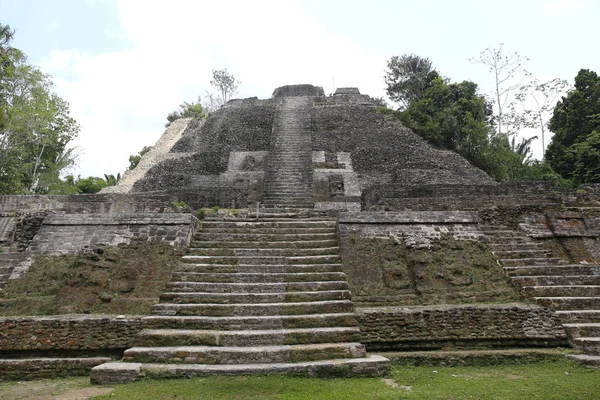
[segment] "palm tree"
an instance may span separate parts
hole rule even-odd
[[[532,157],[531,145],[532,141],[537,139],[537,136],[533,136],[527,139],[522,138],[520,143],[516,144],[515,138],[517,137],[513,136],[511,143],[511,148],[513,152],[519,155],[520,160],[523,165],[529,165],[534,161],[530,158]]]

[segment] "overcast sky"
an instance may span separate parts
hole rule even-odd
[[[562,78],[571,82],[580,69],[585,68],[600,72],[600,0],[521,0],[517,1],[417,0],[364,1],[340,0],[275,1],[93,0],[0,0],[0,21],[17,30],[13,45],[26,53],[31,62],[53,77],[57,93],[70,103],[72,116],[80,122],[82,129],[75,143],[81,154],[79,164],[72,172],[84,176],[123,172],[128,164],[128,156],[138,152],[144,145],[153,145],[163,132],[167,114],[184,101],[192,101],[210,89],[211,70],[227,68],[241,83],[237,97],[269,98],[276,87],[288,84],[309,83],[322,86],[329,95],[334,87],[357,86],[362,93],[377,97],[384,95],[384,69],[390,56],[413,53],[430,58],[437,70],[453,81],[472,80],[479,84],[482,94],[491,91],[492,77],[484,66],[469,63],[468,59],[477,55],[487,47],[496,48],[502,43],[506,52],[516,51],[530,59],[526,67],[540,80]],[[534,143],[537,155],[541,154],[541,142]]]

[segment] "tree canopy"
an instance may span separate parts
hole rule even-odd
[[[0,57],[2,57],[0,72],[0,111],[1,115],[0,134],[0,194],[61,193],[65,184],[59,176],[75,162],[74,150],[68,146],[79,132],[80,126],[70,115],[68,103],[53,92],[53,83],[49,76],[43,73],[38,68],[28,64],[23,54],[9,46],[13,31],[7,26],[0,25]]]
[[[555,133],[546,153],[546,159],[553,169],[566,179],[572,179],[577,183],[600,183],[600,77],[596,72],[586,69],[581,69],[575,78],[575,88],[559,101],[554,110],[553,115],[549,122],[549,129]]]
[[[423,58],[413,54],[405,54],[399,57],[394,55],[387,63],[387,67],[386,74],[384,78],[387,86],[386,91],[391,100],[397,103],[401,109],[408,107],[411,101],[423,99],[426,91],[439,76],[432,66],[431,61],[427,58]]]
[[[492,123],[493,112],[491,104],[479,93],[477,83],[466,81],[451,84],[436,73],[428,75],[432,78],[427,84],[422,94],[417,93],[410,98],[408,105],[403,111],[382,110],[396,117],[406,125],[433,145],[437,147],[454,151],[460,154],[476,166],[484,170],[497,181],[520,180],[548,180],[558,185],[569,185],[562,178],[552,171],[548,164],[531,161],[531,144],[535,137],[524,139],[517,143],[514,136],[497,132]]]
[[[213,78],[210,83],[221,95],[222,104],[225,104],[231,97],[237,93],[237,90],[240,83],[233,75],[228,72],[226,68],[221,70],[212,70]]]

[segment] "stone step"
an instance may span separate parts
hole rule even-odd
[[[287,263],[288,265],[295,264],[334,264],[340,262],[340,256],[328,254],[326,255],[290,256],[200,256],[190,255],[182,256],[180,261],[183,263],[204,264],[227,264],[231,265],[246,264],[262,264],[266,265],[273,264],[282,264]]]
[[[152,315],[211,316],[256,316],[279,315],[317,314],[338,313],[347,313],[353,311],[352,301],[346,300],[336,300],[334,301],[302,302],[300,303],[275,303],[253,304],[176,304],[162,303],[152,306]]]
[[[144,317],[142,321],[144,328],[150,329],[219,330],[260,330],[283,329],[318,328],[325,327],[357,327],[356,316],[352,313],[329,313],[327,314],[314,314],[247,316],[213,317],[209,316],[154,316]]]
[[[297,282],[275,283],[222,283],[190,282],[171,282],[167,284],[167,289],[172,292],[199,292],[222,293],[266,293],[295,292],[316,291],[347,290],[348,286],[346,281],[323,281],[321,282]]]
[[[530,258],[506,259],[500,259],[500,261],[505,267],[524,266],[562,265],[564,262],[561,258],[539,257],[532,257]]]
[[[262,205],[266,208],[272,207],[275,208],[285,207],[290,208],[295,208],[301,210],[301,209],[312,208],[314,207],[314,202],[308,203],[307,202],[303,203],[293,203],[295,202],[286,203],[277,201],[276,203],[275,201],[271,203],[266,203]]]
[[[184,263],[180,263],[177,267],[175,272],[218,273],[300,273],[323,272],[342,272],[342,265],[338,263],[325,264],[297,264],[293,265],[277,264],[240,264],[236,265],[220,264]]]
[[[178,282],[204,282],[227,283],[257,283],[261,282],[268,283],[301,282],[341,281],[346,279],[345,273],[341,272],[305,273],[205,273],[183,272],[173,273],[173,281]]]
[[[558,348],[508,348],[486,349],[475,348],[471,349],[467,349],[407,351],[378,352],[378,355],[384,356],[389,359],[395,364],[419,366],[443,366],[447,367],[456,366],[462,367],[467,366],[494,365],[511,363],[525,364],[534,361],[554,360],[563,358],[564,354]]]
[[[600,337],[578,337],[573,339],[572,341],[574,348],[581,350],[588,355],[596,356],[600,356]]]
[[[123,362],[161,363],[180,364],[207,364],[211,365],[234,364],[291,363],[314,361],[329,359],[356,358],[365,357],[366,353],[363,345],[359,343],[328,343],[324,344],[265,346],[242,347],[228,346],[185,346],[163,347],[134,347],[124,351]]]
[[[331,291],[288,292],[276,293],[225,293],[203,292],[166,292],[160,295],[161,304],[167,302],[181,304],[202,304],[206,303],[217,304],[226,304],[249,303],[255,304],[266,303],[301,302],[327,301],[336,300],[350,300],[351,296],[349,290],[335,290]]]
[[[390,369],[390,360],[380,356],[367,357],[350,359],[337,359],[299,363],[274,363],[239,365],[174,364],[147,364],[123,362],[106,363],[92,369],[90,377],[93,384],[116,384],[132,382],[144,378],[180,378],[187,379],[195,377],[218,375],[289,374],[313,377],[347,377],[351,376],[370,377],[388,376]]]
[[[269,248],[274,249],[283,249],[292,248],[296,249],[313,248],[324,248],[339,247],[339,241],[334,239],[330,239],[328,240],[309,240],[287,241],[196,241],[191,243],[188,248],[220,248],[243,249],[265,249]]]
[[[576,361],[587,367],[594,368],[600,368],[600,356],[591,355],[585,354],[570,354],[566,357],[572,361]]]
[[[312,208],[314,205],[314,199],[310,198],[292,198],[285,196],[280,197],[274,197],[272,198],[266,197],[263,201],[262,205],[265,207],[273,206],[274,207],[290,207],[302,209],[305,208]]]
[[[600,297],[533,297],[536,303],[541,306],[551,308],[555,310],[571,310],[594,309],[600,309]]]
[[[314,203],[310,204],[311,205],[303,204],[282,204],[274,203],[272,204],[265,204],[264,207],[267,208],[271,207],[275,208],[279,208],[284,206],[290,208],[294,208],[300,210],[306,209],[308,207],[312,208],[313,206],[314,208]]]
[[[549,266],[539,265],[534,265],[511,267],[504,267],[503,269],[506,274],[511,277],[514,276],[543,276],[566,275],[600,275],[600,266],[591,264],[564,264],[562,265]]]
[[[511,279],[512,283],[516,286],[545,286],[568,285],[600,285],[600,275],[552,275],[550,276],[512,276]]]
[[[572,323],[568,324],[562,324],[565,330],[571,339],[575,338],[584,337],[600,337],[600,323]]]
[[[524,286],[521,290],[524,295],[531,297],[600,297],[600,286],[592,285],[562,285],[558,286]]]
[[[488,247],[494,252],[499,251],[511,251],[532,250],[544,249],[542,245],[537,243],[507,243],[488,243]]]
[[[337,222],[332,220],[294,220],[272,221],[260,221],[256,222],[248,221],[243,221],[230,220],[226,221],[205,221],[201,223],[201,229],[224,228],[250,228],[254,229],[259,228],[296,228],[300,229],[311,228],[334,228],[337,226]]]
[[[566,310],[556,311],[557,317],[558,315],[562,323],[572,323],[595,322],[600,323],[600,309],[598,310]]]
[[[492,253],[498,258],[503,260],[508,259],[520,259],[525,258],[529,259],[534,258],[544,258],[552,254],[551,252],[541,249],[525,249],[521,250],[493,250]]]
[[[265,257],[277,257],[312,256],[335,255],[339,255],[339,247],[335,246],[336,247],[328,247],[318,248],[314,247],[306,248],[236,248],[188,248],[187,253],[192,256],[202,256],[245,257],[256,257],[260,258]]]
[[[179,346],[183,344],[187,346],[265,346],[349,342],[356,342],[360,340],[360,329],[356,327],[327,327],[325,328],[283,329],[269,330],[240,330],[236,331],[204,330],[160,329],[144,329],[136,336],[134,345],[143,347],[158,346]]]
[[[312,185],[304,185],[300,182],[297,181],[294,177],[290,177],[289,182],[293,181],[295,184],[289,183],[287,181],[273,182],[265,188],[272,194],[276,193],[279,194],[301,195],[299,196],[306,195],[305,190],[312,188]]]
[[[89,374],[92,368],[111,361],[110,357],[99,356],[63,357],[41,357],[19,358],[0,358],[0,365],[1,377],[4,385],[8,385],[8,381],[20,381],[38,379],[55,379],[58,374],[69,376],[84,376]],[[41,399],[49,397],[37,397],[30,392],[31,396],[27,396],[25,390],[21,394],[26,397],[10,397],[15,398],[30,399],[37,398]],[[2,397],[6,399],[10,398],[4,390],[0,390]],[[39,394],[43,394],[40,390]]]
[[[313,233],[309,232],[305,233],[296,233],[292,232],[272,233],[274,232],[267,233],[251,231],[249,230],[245,232],[231,232],[227,231],[223,232],[203,231],[196,233],[195,239],[199,242],[191,242],[194,244],[202,241],[223,240],[238,241],[242,240],[266,242],[267,241],[305,241],[328,240],[336,240],[337,234],[331,229],[327,229],[326,231]]]

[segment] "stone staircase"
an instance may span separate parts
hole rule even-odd
[[[538,305],[556,310],[571,343],[575,349],[582,350],[585,354],[575,354],[567,356],[589,366],[600,367],[600,264],[568,264],[560,258],[552,258],[547,250],[523,233],[500,226],[481,226],[490,247],[504,267],[504,271],[516,287],[520,288],[523,294],[529,297]]]
[[[94,368],[91,373],[92,383],[108,384],[132,381],[144,376],[157,377],[186,377],[216,374],[297,373],[312,376],[379,376],[389,372],[389,360],[378,356],[366,356],[365,347],[359,343],[360,334],[339,256],[337,222],[333,220],[306,218],[274,218],[205,220],[196,235],[161,299],[161,303],[153,306],[153,315],[143,319],[143,329],[136,337],[134,347],[126,351],[122,362],[107,363]]]
[[[273,130],[262,203],[264,207],[299,208],[312,208],[314,204],[311,125],[310,110],[312,103],[312,97],[285,97],[280,109],[276,115]]]
[[[2,289],[15,269],[20,263],[24,262],[27,258],[23,252],[19,252],[16,250],[16,246],[12,246],[8,247],[0,247],[0,290]]]

